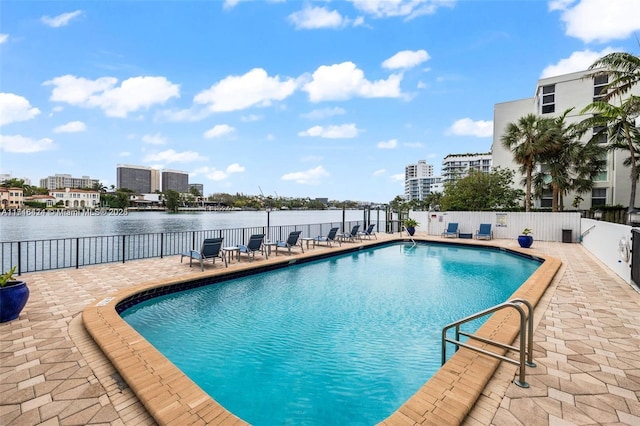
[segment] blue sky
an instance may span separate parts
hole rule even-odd
[[[41,178],[58,173],[95,178],[107,185],[116,184],[116,165],[131,164],[186,171],[191,182],[204,184],[205,195],[218,192],[287,196],[387,202],[404,192],[404,167],[423,159],[435,166],[437,175],[447,153],[489,152],[492,141],[494,104],[533,96],[537,79],[585,69],[597,58],[616,49],[638,54],[640,48],[635,34],[640,34],[640,0],[475,1],[433,0],[271,1],[108,1],[74,2],[5,0],[0,5],[0,171],[38,184]]]

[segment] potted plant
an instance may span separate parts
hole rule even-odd
[[[13,320],[17,318],[24,307],[29,297],[29,290],[25,281],[17,280],[14,275],[16,267],[14,266],[8,271],[0,275],[0,322],[4,322]]]
[[[523,248],[530,248],[533,242],[532,230],[526,227],[518,237],[518,241],[519,245]]]
[[[411,218],[408,218],[404,220],[403,224],[410,236],[413,236],[415,232],[415,227],[419,226],[419,224],[416,220]]]

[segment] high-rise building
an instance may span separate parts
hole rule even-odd
[[[601,98],[603,89],[608,83],[608,76],[588,77],[587,70],[563,75],[545,78],[538,80],[534,97],[496,104],[494,108],[494,132],[492,150],[493,167],[509,168],[515,171],[514,184],[520,186],[522,176],[519,171],[520,165],[514,161],[512,152],[503,146],[501,140],[509,123],[514,123],[527,114],[536,114],[542,117],[554,118],[570,110],[564,121],[568,124],[579,122],[592,115],[580,113],[586,106]],[[581,195],[582,201],[573,192],[564,196],[565,206],[570,205],[576,200],[579,209],[586,209],[600,205],[619,205],[628,206],[631,187],[630,168],[623,164],[629,153],[617,150],[608,152],[606,170],[595,179],[592,191]],[[541,198],[533,200],[536,207],[552,207],[552,194],[550,190],[543,193]],[[640,86],[636,85],[622,97],[626,99],[629,95],[640,96]],[[593,129],[593,132],[587,132],[583,139],[586,143],[598,129]],[[640,186],[636,196],[636,200],[640,199]],[[606,137],[602,142],[606,144]],[[636,119],[636,125],[640,124]]]
[[[491,153],[469,153],[465,154],[449,154],[443,159],[442,166],[442,175],[444,183],[457,180],[467,176],[470,170],[475,170],[487,173],[491,171],[492,157]]]
[[[100,182],[96,179],[92,179],[88,176],[83,176],[80,178],[75,178],[68,174],[56,174],[53,176],[49,176],[40,180],[40,187],[46,188],[50,190],[69,188],[76,189],[91,188]]]
[[[117,165],[117,189],[128,189],[138,193],[152,193],[154,172],[156,170],[149,167],[129,165]]]
[[[405,198],[407,201],[414,200],[424,200],[426,196],[433,192],[442,192],[442,180],[440,176],[434,176],[433,172],[434,170],[433,165],[427,164],[425,160],[419,160],[417,164],[411,164],[405,167]]]
[[[176,191],[180,193],[189,193],[188,173],[183,171],[164,169],[162,172],[162,191],[165,192],[168,190],[172,190]]]

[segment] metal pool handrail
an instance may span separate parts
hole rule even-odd
[[[533,343],[533,309],[531,304],[526,299],[516,298],[477,313],[447,325],[442,329],[442,366],[446,361],[446,342],[456,344],[456,352],[461,346],[502,360],[519,366],[519,379],[514,379],[514,383],[519,386],[525,388],[529,387],[525,380],[525,365],[531,367],[537,367],[532,359]],[[468,333],[460,331],[460,326],[465,323],[492,313],[506,308],[512,308],[517,310],[520,316],[520,343],[519,348],[514,346],[504,344],[488,339]],[[478,347],[472,346],[460,341],[460,336],[464,336],[481,342],[505,349],[513,350],[519,352],[519,360],[514,360],[510,358]],[[447,331],[454,326],[456,330],[454,339],[447,337]],[[528,316],[524,311],[521,305],[526,305],[528,312]]]

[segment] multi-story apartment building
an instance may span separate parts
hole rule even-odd
[[[159,171],[150,167],[129,165],[117,165],[117,188],[122,189],[127,189],[139,193],[151,193],[159,189]]]
[[[14,187],[0,187],[0,205],[2,209],[20,209],[24,207],[24,194],[22,188]]]
[[[164,169],[162,172],[162,191],[172,190],[176,191],[180,193],[189,193],[188,173],[183,171]]]
[[[519,164],[515,163],[512,152],[503,147],[501,140],[509,123],[517,122],[519,118],[531,113],[546,117],[556,117],[573,108],[566,117],[567,124],[580,122],[589,116],[580,113],[587,105],[600,98],[603,87],[608,83],[607,77],[587,78],[587,70],[563,75],[545,78],[538,80],[534,97],[500,103],[494,106],[494,132],[492,150],[493,167],[512,168],[516,173],[513,184],[520,186],[522,176],[519,172]],[[624,160],[629,157],[628,151],[609,151],[606,169],[595,181],[591,193],[581,194],[582,200],[578,205],[578,209],[587,209],[593,206],[619,204],[628,207],[631,181],[629,167],[623,165]],[[551,193],[549,192],[533,202],[536,207],[551,207]],[[564,199],[565,206],[571,206],[577,194],[567,194]],[[640,87],[636,85],[626,96],[630,94],[640,97]],[[586,142],[594,133],[590,132],[583,137]],[[640,195],[636,195],[636,200],[640,200]],[[602,142],[607,143],[605,138]]]
[[[202,195],[204,195],[204,188],[203,184],[197,183],[189,183],[189,189],[194,188]]]
[[[470,170],[475,170],[487,173],[491,171],[492,163],[492,157],[491,153],[469,153],[465,154],[449,154],[443,159],[442,166],[442,174],[443,182],[449,182],[458,180],[467,176]]]
[[[411,164],[405,167],[405,198],[407,201],[414,200],[424,200],[431,192],[442,192],[442,180],[440,176],[434,176],[434,168],[432,164],[427,164],[425,160],[419,160],[417,164]]]
[[[40,186],[49,190],[53,190],[65,188],[91,188],[100,182],[96,179],[92,179],[88,176],[84,176],[80,178],[75,178],[68,174],[56,174],[53,176],[49,176],[40,180]]]
[[[55,206],[62,201],[62,206],[66,208],[95,208],[100,206],[100,193],[97,191],[74,189],[70,188],[66,188],[61,190],[50,191],[49,195],[55,198]]]

